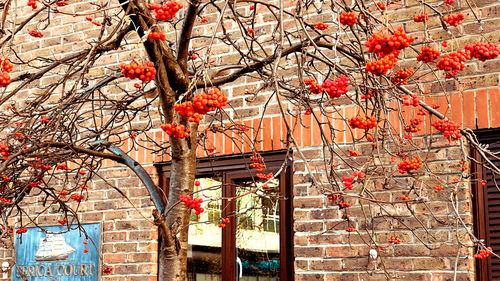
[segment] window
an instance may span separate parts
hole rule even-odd
[[[285,162],[286,151],[262,153],[268,172],[282,172],[268,183],[265,191],[254,191],[263,184],[255,180],[256,171],[248,167],[250,155],[225,156],[214,159],[200,159],[197,168],[197,179],[200,183],[195,195],[203,198],[205,202],[205,212],[198,216],[192,214],[189,232],[188,273],[188,281],[268,281],[291,280],[293,271],[292,217],[291,166],[290,160],[282,167]],[[160,184],[164,187],[168,186],[169,167],[167,162],[159,165],[160,177]],[[230,218],[230,223],[223,228],[219,228],[220,218]],[[218,197],[229,198],[236,198],[236,200],[210,200]]]
[[[493,174],[490,170],[483,167],[482,164],[483,160],[477,151],[472,150],[471,155],[478,163],[472,166],[471,170],[473,178],[472,190],[473,198],[474,226],[475,235],[479,239],[483,239],[486,246],[490,246],[494,252],[500,252],[500,192],[497,186],[500,185],[500,176]],[[485,259],[476,259],[476,271],[477,281],[487,281],[500,280],[500,260],[493,255]],[[480,130],[476,132],[479,142],[483,144],[488,144],[491,151],[495,153],[500,153],[500,129]],[[498,168],[500,165],[500,160],[496,159],[490,159]],[[481,183],[482,179],[487,181],[485,187]]]

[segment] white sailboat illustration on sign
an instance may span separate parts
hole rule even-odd
[[[36,261],[59,261],[66,260],[69,256],[71,254],[76,251],[76,250],[66,243],[65,239],[62,234],[46,234],[46,238],[40,238],[39,247],[35,255]]]

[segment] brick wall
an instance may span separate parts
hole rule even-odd
[[[388,186],[381,185],[384,174],[374,173],[365,181],[375,201],[397,201],[410,184],[422,186],[422,194],[430,200],[424,204],[409,204],[403,203],[384,205],[351,198],[346,200],[354,205],[348,211],[352,225],[360,232],[350,234],[345,231],[346,225],[338,206],[325,197],[324,191],[312,185],[303,160],[294,152],[294,243],[296,280],[430,280],[435,281],[453,280],[455,268],[458,280],[473,280],[474,270],[473,250],[466,234],[471,229],[472,221],[469,181],[465,180],[455,187],[437,193],[432,188],[435,179],[424,177],[418,180],[400,176]],[[95,179],[89,189],[88,199],[81,204],[79,216],[83,222],[103,222],[103,263],[115,267],[114,273],[102,280],[154,280],[157,269],[157,232],[152,223],[152,207],[147,191],[129,170],[107,160],[100,174],[104,180]],[[232,133],[226,135],[199,128],[207,134],[205,147],[215,146],[217,155],[251,152],[254,145],[259,152],[286,148],[286,128],[274,98],[264,91],[254,99],[247,94],[258,89],[262,83],[247,76],[222,89],[231,102],[226,111],[232,118],[248,128],[248,138]],[[471,62],[459,82],[447,82],[441,87],[431,81],[424,83],[427,103],[441,105],[440,111],[466,127],[474,129],[500,127],[499,59],[485,63]],[[35,39],[25,34],[14,39],[21,59],[29,59],[52,54],[77,52],[88,45],[84,43],[97,35],[97,28],[80,17],[68,15],[55,18],[42,39]],[[331,161],[340,175],[347,174],[350,169],[337,158],[325,153],[319,135],[320,127],[310,115],[288,115],[288,121],[293,127],[293,134],[318,180],[326,180],[325,159]],[[415,138],[421,149],[432,143],[430,150],[420,152],[429,161],[426,167],[442,180],[449,182],[463,173],[457,162],[461,159],[461,148],[439,136],[426,136],[431,130],[428,122],[420,137]],[[339,100],[337,107],[341,116],[321,117],[321,121],[330,123],[335,130],[335,136],[328,133],[325,138],[338,144],[336,151],[346,155],[358,133],[352,134],[339,117],[350,118],[356,115],[355,107],[344,100]],[[139,39],[134,33],[128,37],[129,46],[100,58],[91,72],[97,76],[113,74],[120,63],[145,54],[135,44]],[[499,22],[500,5],[494,0],[476,1],[478,13],[484,18],[483,36],[497,43],[500,32],[495,27]],[[389,5],[389,17],[399,24],[403,24],[408,32],[418,33],[418,26],[409,20],[419,11],[418,2],[410,0]],[[133,147],[129,139],[121,147],[154,174],[152,163],[169,160],[168,153],[154,154],[142,148]],[[455,31],[456,42],[460,47],[474,39],[464,34],[478,31],[478,25],[469,13],[467,20]],[[213,46],[213,59],[220,64],[233,60],[237,53],[225,45],[218,43]],[[352,161],[355,165],[363,162],[364,157],[375,154],[369,141],[355,144],[355,149],[364,155]],[[439,22],[434,18],[429,23],[433,38],[450,40],[451,36],[441,30]],[[205,34],[214,29],[215,12],[205,14],[211,23],[195,28],[194,35]],[[268,29],[267,14],[258,17],[256,36],[266,36]],[[94,8],[87,3],[75,3],[64,8],[72,12],[84,12]],[[167,140],[167,136],[157,127],[147,133],[148,137],[157,141]],[[9,259],[12,254],[11,245],[0,246],[0,262]],[[56,224],[57,216],[48,214],[38,218],[39,223]],[[452,214],[455,207],[469,229],[459,226]],[[388,245],[387,236],[398,236],[403,242],[399,245]],[[38,87],[48,81],[42,80],[19,95],[36,92]],[[379,155],[389,169],[396,170],[388,155]],[[41,209],[37,198],[31,198],[33,204],[28,210],[33,213]],[[120,93],[118,88],[108,87],[106,93],[119,99]],[[108,184],[115,185],[125,192],[130,202],[126,200]],[[452,191],[458,195],[457,206],[452,205],[449,200]],[[369,258],[369,249],[376,249],[379,256],[375,261]],[[193,42],[193,49],[205,45],[207,40],[200,39]],[[155,148],[154,142],[136,139],[147,148]],[[132,89],[132,84],[121,78],[120,85]],[[155,125],[160,123],[158,113],[152,112]],[[201,146],[198,152],[200,158],[207,155]],[[27,15],[31,8],[25,7],[20,13]],[[293,112],[300,111],[289,104],[285,105]],[[407,52],[406,58],[415,58],[415,53]],[[265,111],[262,105],[270,98],[270,102]],[[21,67],[16,66],[16,73],[23,73]],[[26,30],[34,29],[34,24],[28,24]],[[465,246],[458,246],[457,239],[463,242]],[[465,1],[457,1],[459,5],[466,6]],[[329,126],[321,125],[328,132]],[[248,139],[255,139],[253,145]]]

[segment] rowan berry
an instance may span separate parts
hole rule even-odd
[[[385,4],[381,2],[377,2],[376,4],[378,7],[379,8],[382,10],[385,10],[386,8]]]
[[[377,126],[377,122],[375,117],[373,117],[373,116],[368,119],[362,118],[358,116],[349,120],[349,124],[353,129],[358,128],[367,130],[373,128]]]
[[[360,156],[360,152],[359,154],[358,152],[353,150],[349,150],[350,157],[351,156]]]
[[[461,50],[457,50],[457,51],[445,54],[437,63],[436,65],[439,69],[443,70],[448,73],[445,77],[450,78],[457,75],[459,71],[466,69],[465,68],[465,63],[470,57],[470,53],[466,51]]]
[[[187,131],[184,125],[178,125],[174,123],[169,123],[171,124],[162,124],[161,127],[162,130],[169,135],[173,136],[175,138],[185,138],[189,137],[190,133],[190,131],[188,128]]]
[[[148,38],[153,40],[157,39],[162,40],[166,40],[166,37],[165,33],[161,32],[156,32],[152,31],[148,34]]]
[[[203,199],[199,198],[192,198],[192,197],[187,195],[181,194],[180,197],[180,201],[186,204],[187,207],[195,210],[196,215],[198,215],[204,212],[204,208],[201,207],[201,203],[203,203]]]
[[[30,30],[29,33],[29,35],[32,35],[30,36],[39,38],[43,37],[43,34],[41,32],[33,30]]]
[[[338,19],[341,24],[343,25],[354,26],[357,22],[357,17],[354,13],[350,12],[343,12],[339,17]]]
[[[410,201],[411,199],[409,196],[403,195],[401,199],[403,200],[401,201]]]
[[[64,6],[68,5],[70,4],[66,1],[60,1],[56,2],[56,5],[61,7]]]
[[[29,0],[27,5],[32,7],[33,10],[37,8],[37,5],[36,0]]]
[[[429,19],[428,14],[426,13],[425,13],[418,15],[413,18],[414,22],[421,22],[428,21]]]
[[[323,92],[323,90],[324,90],[322,85],[316,84],[316,81],[313,79],[305,79],[304,82],[305,85],[309,86],[309,91],[313,94],[319,94]],[[323,84],[324,86],[324,83]]]
[[[397,60],[393,53],[385,56],[378,60],[368,62],[366,65],[365,69],[370,72],[378,76],[387,74],[387,72],[395,66],[397,62]]]
[[[205,114],[218,108],[220,109],[227,104],[227,98],[223,95],[221,90],[217,88],[213,88],[206,92],[198,93],[193,99],[193,107],[195,111],[200,114]]]
[[[354,232],[357,230],[353,227],[349,227],[345,230],[348,232]]]
[[[459,130],[459,125],[449,120],[436,120],[438,121],[434,121],[431,125],[437,130],[442,133],[449,141],[453,141],[457,140],[461,138],[461,134]]]
[[[486,44],[482,42],[478,42],[472,45],[466,45],[465,48],[466,51],[470,52],[471,56],[476,58],[480,60],[480,61],[484,61],[492,59],[495,59],[500,53],[500,46],[496,44],[492,43],[488,43]]]
[[[314,25],[315,29],[319,30],[323,30],[322,31],[327,29],[329,26],[328,24],[321,22],[316,22],[318,23],[314,23]]]
[[[341,77],[336,77],[333,81],[329,80],[328,79],[324,81],[321,87],[324,88],[325,92],[329,95],[330,98],[337,98],[344,94],[348,92],[349,79],[344,75],[339,76]]]
[[[391,77],[391,81],[394,83],[398,85],[406,85],[407,83],[407,78],[409,78],[414,72],[412,68],[408,68],[410,69],[400,69]]]
[[[399,238],[395,237],[389,237],[388,240],[389,243],[396,244],[400,244],[401,242],[401,240]]]
[[[437,50],[430,46],[425,46],[425,45],[421,47],[421,54],[417,56],[417,61],[422,61],[426,63],[428,63],[432,62],[439,57],[441,53]]]
[[[444,189],[444,187],[442,185],[436,184],[434,187],[435,190],[440,191]]]
[[[416,157],[415,159],[411,160],[410,160],[407,158],[400,162],[398,165],[399,172],[402,174],[404,174],[413,170],[417,170],[421,168],[423,164],[423,163],[420,157]]]
[[[369,52],[374,53],[382,57],[393,53],[396,58],[399,54],[399,51],[410,46],[415,39],[415,37],[407,35],[402,28],[397,28],[393,34],[384,33],[383,31],[376,32],[369,38],[365,44]]]
[[[156,70],[153,63],[149,61],[144,63],[145,64],[141,64],[134,60],[131,64],[123,63],[121,64],[122,74],[126,77],[132,79],[139,79],[143,81],[143,82],[147,82],[152,80],[154,79],[156,74]]]
[[[457,27],[460,22],[461,21],[465,19],[465,16],[460,12],[456,14],[452,14],[448,16],[444,16],[442,19],[450,25]]]
[[[167,21],[175,17],[176,17],[176,13],[184,6],[176,0],[171,0],[162,5],[158,4],[148,4],[148,9],[153,10],[154,10],[154,15],[157,20],[162,21]]]

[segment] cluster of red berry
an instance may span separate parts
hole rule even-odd
[[[190,133],[190,130],[185,128],[185,126],[183,125],[178,125],[174,123],[169,123],[171,124],[163,124],[160,126],[163,131],[169,135],[173,136],[175,138],[185,138],[189,137]]]
[[[12,154],[9,151],[9,146],[4,144],[0,142],[0,154],[3,158],[3,160],[8,160],[8,157]]]
[[[412,160],[406,159],[398,163],[398,168],[400,173],[403,174],[407,172],[409,172],[413,170],[417,170],[421,168],[423,164],[422,160],[420,157],[416,157],[416,158]]]
[[[442,185],[436,184],[434,187],[435,190],[440,191],[444,189],[444,187]]]
[[[459,71],[464,70],[465,68],[465,63],[470,57],[470,53],[466,51],[462,50],[457,50],[457,51],[445,54],[437,63],[436,66],[440,69],[446,71],[447,73],[446,77],[449,78],[457,75]]]
[[[381,2],[377,2],[376,4],[378,7],[379,8],[382,10],[385,10],[386,8],[385,4]]]
[[[348,232],[354,232],[357,230],[353,227],[349,227],[345,230]]]
[[[485,248],[487,249],[483,249],[479,250],[479,253],[475,254],[474,253],[474,258],[480,259],[484,259],[490,256],[492,252],[492,248],[490,247]]]
[[[122,70],[122,74],[126,77],[132,79],[139,79],[143,81],[143,82],[147,82],[152,80],[154,79],[156,74],[156,70],[153,63],[149,61],[144,64],[138,63],[138,62],[134,60],[131,64],[123,63],[120,66]]]
[[[407,84],[407,80],[412,74],[413,76],[414,70],[411,68],[407,69],[400,69],[391,77],[391,81],[396,84],[401,85],[405,85]]]
[[[189,101],[179,104],[175,104],[174,107],[175,109],[181,116],[189,118],[188,121],[190,122],[194,122],[199,123],[204,117],[203,115],[197,112],[195,112],[193,105],[191,101]]]
[[[456,1],[454,0],[444,0],[444,3],[450,5],[451,5]]]
[[[70,4],[66,1],[60,1],[56,2],[56,5],[61,7],[64,6],[68,5]]]
[[[357,22],[357,17],[354,13],[350,12],[343,12],[339,17],[338,19],[342,25],[354,26]]]
[[[0,72],[0,87],[5,87],[11,83],[11,80],[9,75],[7,74],[9,73],[4,72]]]
[[[342,179],[343,183],[346,187],[346,188],[350,190],[353,189],[353,184],[354,178],[352,177],[343,176]]]
[[[428,21],[429,19],[428,14],[426,13],[425,13],[418,15],[413,18],[414,22],[421,22]]]
[[[66,225],[67,223],[67,219],[63,219],[61,220],[57,220],[58,223],[62,225]]]
[[[313,79],[305,79],[304,82],[308,87],[309,85],[309,91],[313,94],[319,94],[323,92],[323,88],[322,85],[317,84],[315,80]]]
[[[394,31],[394,34],[389,34],[382,31],[373,34],[368,40],[365,44],[369,52],[377,54],[381,57],[387,55],[394,54],[396,58],[399,54],[399,51],[410,46],[415,39],[415,37],[407,35],[402,28],[399,28]]]
[[[341,196],[337,194],[330,194],[332,195],[328,195],[327,198],[328,199],[334,201],[335,201],[341,198]]]
[[[399,238],[395,237],[389,237],[388,240],[389,243],[396,244],[400,244],[401,242],[401,240]]]
[[[156,40],[154,39],[166,40],[166,36],[165,33],[161,32],[153,32],[153,31],[148,34],[148,38],[151,39]]]
[[[365,175],[365,173],[360,171],[353,171],[353,176],[360,179],[364,179]]]
[[[196,112],[201,114],[205,114],[218,108],[220,109],[227,104],[227,98],[223,95],[221,90],[217,88],[212,88],[207,92],[203,92],[196,95],[193,99],[193,106]]]
[[[17,229],[16,232],[18,234],[22,234],[27,232],[29,230],[25,228],[20,227],[22,228]]]
[[[460,22],[461,21],[465,19],[465,16],[460,12],[456,14],[452,14],[448,16],[444,16],[442,19],[450,25],[457,27]]]
[[[230,221],[229,218],[224,218],[220,221],[222,222],[218,225],[220,228],[223,228],[227,225],[225,224],[229,224]]]
[[[352,206],[351,204],[345,201],[342,201],[338,203],[339,208],[347,208]]]
[[[43,34],[41,32],[34,30],[30,30],[29,33],[30,36],[39,38],[43,37]]]
[[[263,162],[263,157],[259,156],[256,154],[254,154],[254,155],[250,157],[250,159],[253,163],[250,164],[251,169],[252,168],[255,168],[258,172],[262,172],[263,170],[266,166]]]
[[[360,153],[354,150],[349,150],[350,157],[351,156],[355,156],[353,157],[360,156]]]
[[[74,194],[70,196],[70,198],[78,202],[80,202],[85,199],[85,195],[75,194]]]
[[[199,198],[192,198],[192,197],[187,195],[181,194],[180,197],[180,201],[186,204],[190,209],[194,209],[196,214],[197,215],[198,215],[204,212],[204,208],[201,207],[201,203],[203,203],[203,199]]]
[[[439,57],[441,53],[437,50],[432,47],[433,46],[427,46],[425,45],[421,47],[421,54],[417,56],[417,61],[422,61],[426,63],[432,62]]]
[[[486,186],[487,181],[485,180],[481,180],[481,184],[483,187]]]
[[[259,179],[268,181],[272,179],[274,176],[272,172],[271,172],[267,174],[259,173],[256,174],[256,175]]]
[[[341,76],[334,79],[334,81],[328,80],[328,79],[323,82],[322,86],[323,87],[330,98],[335,98],[347,93],[348,91],[349,80],[347,76],[343,75],[341,75]]]
[[[373,128],[377,126],[377,121],[375,117],[373,116],[368,119],[365,119],[358,116],[349,120],[349,124],[353,129],[358,128],[367,130]]]
[[[486,44],[482,42],[478,42],[472,45],[466,45],[465,48],[466,51],[470,52],[471,56],[476,58],[480,60],[481,61],[485,61],[491,59],[495,59],[500,53],[500,46],[496,44],[492,43],[488,43]]]
[[[369,61],[366,65],[365,69],[370,72],[378,76],[387,74],[387,72],[395,66],[397,62],[397,58],[394,54],[390,54],[385,56],[378,60],[373,61]]]
[[[405,127],[405,131],[411,133],[415,133],[421,130],[422,129],[418,126],[422,123],[423,123],[423,120],[419,118],[415,118],[410,120],[410,124]]]
[[[405,95],[403,98],[403,104],[406,106],[412,106],[416,107],[419,106],[420,99],[421,98],[416,95]]]
[[[7,204],[11,203],[11,200],[7,199],[3,197],[0,197],[0,202],[6,203]]]
[[[169,1],[163,5],[157,4],[148,4],[148,9],[153,10],[154,10],[156,19],[162,21],[167,21],[175,17],[177,12],[183,7],[181,3],[180,3],[175,0],[171,0]]]
[[[37,7],[37,5],[36,0],[29,0],[27,5],[32,7],[32,9],[36,9]]]
[[[402,201],[409,201],[412,199],[408,196],[404,195],[402,195],[402,199],[401,197]]]
[[[105,267],[103,269],[103,273],[107,275],[111,274],[113,272],[114,268],[110,266]]]
[[[440,132],[450,141],[454,141],[460,139],[462,136],[459,130],[459,125],[452,121],[448,120],[438,120],[436,121],[435,121],[431,124],[434,128]]]
[[[322,22],[318,22],[313,24],[315,28],[316,29],[321,30],[325,30],[330,26],[327,24]]]

